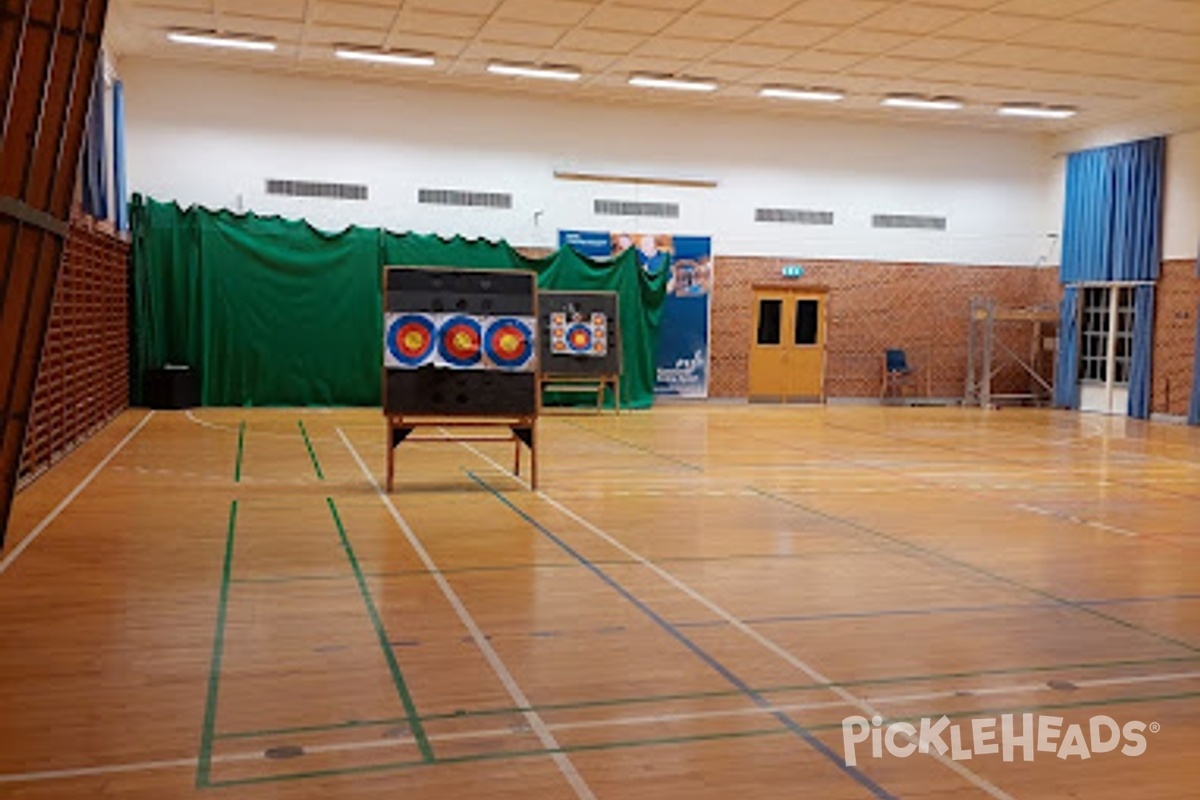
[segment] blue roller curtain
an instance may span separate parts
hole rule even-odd
[[[1077,371],[1079,342],[1079,325],[1078,318],[1080,289],[1076,286],[1067,286],[1064,290],[1064,294],[1060,309],[1060,325],[1058,341],[1058,356],[1056,364],[1054,391],[1054,405],[1059,408],[1074,409],[1079,406],[1079,392]]]
[[[1062,261],[1060,279],[1063,284],[1128,281],[1157,282],[1161,269],[1162,187],[1166,139],[1160,137],[1070,154],[1068,161]],[[1153,285],[1138,288],[1136,296],[1137,312],[1130,392],[1130,413],[1135,416],[1148,413],[1152,359]],[[1071,297],[1068,285],[1060,322],[1060,345],[1056,370],[1056,406],[1078,408],[1076,366],[1078,362],[1077,297]]]
[[[128,231],[129,225],[128,204],[125,165],[125,120],[123,82],[117,79],[113,86],[113,177],[114,189],[115,223],[118,231]]]
[[[107,159],[105,139],[105,90],[103,61],[96,69],[92,88],[81,158],[82,180],[82,204],[84,212],[98,219],[106,219],[108,215]]]
[[[1194,351],[1193,380],[1188,419],[1190,425],[1200,425],[1200,305],[1197,309],[1197,328],[1196,343]],[[1200,271],[1200,262],[1198,262],[1198,271]]]
[[[1128,397],[1128,416],[1139,419],[1148,419],[1150,415],[1151,395],[1151,368],[1153,357],[1154,285],[1140,285],[1135,288],[1134,304],[1135,309]]]

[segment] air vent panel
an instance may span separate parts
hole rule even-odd
[[[471,207],[495,209],[511,209],[513,205],[513,196],[509,193],[483,192],[462,190],[422,188],[418,190],[418,203],[423,204],[462,207]]]
[[[761,222],[825,226],[830,226],[834,224],[834,213],[830,211],[824,211],[784,208],[757,208],[755,212],[755,222]]]
[[[286,179],[266,179],[266,194],[273,195],[339,200],[350,200],[365,201],[369,195],[368,185],[356,184]]]
[[[914,229],[944,231],[947,229],[947,217],[903,214],[878,214],[873,216],[872,221],[873,228],[886,229]]]
[[[630,201],[607,199],[594,199],[594,214],[601,216],[624,216],[653,217],[678,219],[680,215],[680,208],[677,203]]]

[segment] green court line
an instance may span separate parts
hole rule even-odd
[[[305,444],[317,477],[321,480],[326,480],[324,476],[315,451],[302,420],[297,420],[299,429],[302,434]]]
[[[493,761],[499,761],[585,752],[739,739],[791,733],[786,727],[732,732],[700,734],[692,736],[664,737],[564,746],[558,748],[499,751],[441,758],[436,762],[436,766]],[[429,766],[426,762],[410,760],[355,767],[335,768],[282,775],[238,779],[213,783],[211,787],[226,787],[318,778],[375,773],[425,766]]]
[[[791,734],[785,726],[739,731],[710,733],[691,736],[659,737],[562,746],[558,748],[500,751],[442,758],[435,763],[441,765],[511,760],[552,755],[742,739]],[[912,722],[924,719],[973,719],[999,715],[1153,703],[1200,699],[1200,691],[1159,695],[1129,696],[1098,700],[1088,700],[1026,706],[973,709],[943,713],[936,712],[887,718],[887,722]],[[377,764],[230,780],[213,783],[214,788],[375,773],[427,766],[427,762],[407,760]],[[842,729],[843,721],[806,726],[807,730],[825,732]]]
[[[340,537],[342,545],[355,576],[362,598],[374,627],[394,684],[405,709],[407,719],[425,762],[433,762],[435,758],[417,710],[403,677],[387,633],[372,597],[352,546],[349,540],[336,506],[332,498],[327,496],[326,500]]]
[[[750,490],[764,498],[771,500],[832,522],[850,527],[857,531],[883,539],[893,544],[920,554],[930,559],[941,561],[961,569],[981,575],[989,579],[1041,597],[1061,605],[1194,653],[1200,653],[1200,647],[1144,626],[1123,619],[997,573],[985,568],[878,530],[868,525],[827,513],[753,486],[747,486]]]
[[[524,570],[582,568],[577,562],[531,562],[525,563],[453,567],[432,571],[424,568],[364,573],[368,578],[380,578],[460,574],[480,572],[514,572]],[[654,564],[683,563],[708,563],[735,560],[792,560],[806,557],[798,554],[736,554],[727,556],[671,556],[652,559]],[[330,573],[290,576],[278,575],[233,579],[235,584],[265,584],[341,580],[343,575]],[[598,565],[617,566],[639,566],[642,562],[632,559],[604,559],[591,562]]]
[[[238,433],[237,456],[236,454],[234,477],[235,483],[240,483],[244,446],[245,421],[243,419],[239,426]]]
[[[238,501],[234,499],[231,503],[213,642],[209,676],[196,779],[196,788],[203,788],[209,785],[221,667],[223,655],[225,626],[229,592]]]
[[[763,695],[824,690],[839,687],[881,686],[1000,675],[1021,675],[1076,670],[1096,670],[1108,668],[1194,662],[1200,661],[1200,656],[1177,656],[1159,658],[1005,668],[873,678],[834,682],[777,685],[753,689]],[[736,690],[714,690],[701,692],[629,696],[564,703],[534,704],[527,707],[499,707],[430,714],[420,717],[422,722],[586,709],[685,701],[742,697],[742,693]],[[216,739],[247,739],[315,732],[394,725],[408,720],[390,718],[373,720],[350,720],[332,724],[273,729],[241,731],[218,734]]]

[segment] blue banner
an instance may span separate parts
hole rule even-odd
[[[589,257],[609,257],[636,246],[643,268],[655,273],[663,269],[671,270],[661,324],[657,358],[656,394],[683,397],[706,397],[708,393],[709,357],[710,297],[712,282],[712,250],[710,237],[617,233],[594,231],[559,231],[559,246],[569,246]]]

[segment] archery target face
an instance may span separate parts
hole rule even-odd
[[[416,368],[430,362],[434,353],[436,323],[428,315],[418,314],[390,314],[385,317],[385,366],[404,368]]]
[[[480,365],[482,358],[482,327],[479,318],[456,314],[443,320],[438,331],[437,344],[437,353],[439,365],[455,368],[468,368]]]
[[[509,370],[523,370],[533,365],[535,352],[532,320],[513,317],[503,317],[490,320],[487,326],[484,342],[485,353],[489,362],[500,369]]]

